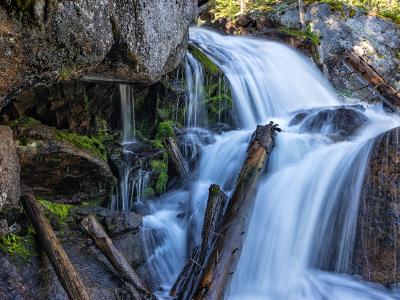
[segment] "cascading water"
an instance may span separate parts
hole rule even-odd
[[[124,84],[120,84],[119,86],[121,105],[121,110],[122,132],[122,144],[127,144],[135,142],[135,123],[134,96],[133,87],[129,85]]]
[[[185,69],[185,73],[186,83],[188,94],[188,101],[186,102],[185,113],[185,123],[186,127],[204,127],[207,122],[206,111],[204,108],[204,83],[205,81],[203,68],[200,62],[197,61],[192,54],[188,53],[186,57]]]
[[[265,175],[260,181],[245,243],[240,259],[229,288],[227,299],[395,299],[394,295],[379,287],[362,282],[341,273],[348,271],[351,261],[360,192],[373,139],[377,135],[400,124],[400,118],[384,114],[378,107],[357,112],[368,121],[352,138],[335,139],[330,131],[334,129],[329,119],[319,121],[319,130],[306,131],[304,127],[312,113],[295,125],[289,125],[295,111],[320,111],[326,109],[335,110],[334,106],[343,105],[323,78],[307,59],[287,47],[275,42],[240,37],[224,36],[204,29],[192,28],[190,32],[190,40],[217,64],[229,80],[238,118],[237,128],[244,128],[214,136],[214,143],[201,145],[200,160],[193,180],[187,188],[169,192],[150,205],[151,214],[144,218],[144,238],[149,267],[161,298],[167,298],[169,290],[194,246],[199,244],[209,185],[217,182],[228,195],[234,187],[235,180],[244,158],[249,140],[257,124],[264,124],[272,120],[279,123],[284,132],[280,133]],[[334,251],[329,251],[328,247],[335,247]]]
[[[136,138],[135,121],[134,96],[134,91],[132,86],[123,84],[119,85],[121,108],[121,119],[122,137],[121,142],[123,149],[123,163],[119,170],[119,187],[118,194],[114,197],[111,205],[113,209],[127,211],[133,207],[134,201],[140,204],[144,201],[144,192],[147,186],[149,176],[149,172],[141,169],[133,170],[133,162],[135,153],[135,149],[140,145]]]

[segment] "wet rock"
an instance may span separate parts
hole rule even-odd
[[[333,140],[345,140],[354,136],[358,130],[368,123],[368,118],[362,113],[356,109],[343,107],[332,108],[311,112],[303,112],[299,113],[293,118],[289,124],[291,126],[300,124],[299,132],[318,133],[329,135]]]
[[[31,120],[30,123],[15,125],[13,127],[15,137],[18,141],[17,151],[21,169],[21,182],[32,189],[37,197],[43,197],[52,201],[70,202],[93,201],[100,203],[109,199],[112,189],[116,182],[105,159],[104,148],[95,140],[58,130],[41,124]]]
[[[74,78],[79,78],[85,75],[98,78],[147,83],[154,82],[173,69],[179,64],[186,50],[188,26],[194,18],[196,4],[192,1],[176,0],[160,1],[151,0],[137,1],[111,1],[107,0],[69,1],[56,1],[44,6],[45,1],[30,1],[21,6],[19,1],[3,1],[0,7],[0,52],[4,54],[0,59],[0,108],[21,91],[33,86]]]
[[[387,132],[376,138],[370,159],[360,201],[359,215],[357,223],[355,246],[353,254],[353,272],[360,275],[364,280],[376,282],[387,285],[400,282],[400,267],[398,263],[400,256],[400,149],[399,137],[400,135],[400,126]]]
[[[289,126],[295,126],[301,123],[309,114],[308,112],[301,112],[299,113],[298,113],[293,117],[289,123]]]
[[[18,160],[17,152],[14,139],[13,141],[13,133],[10,127],[6,126],[0,126],[0,212],[5,209],[12,208],[16,206],[19,200],[20,194],[20,166]]]
[[[131,212],[114,211],[106,208],[98,207],[81,207],[74,209],[73,214],[75,214],[79,223],[85,217],[92,214],[96,216],[100,222],[104,224],[107,231],[111,236],[115,236],[120,235],[127,232],[134,233],[138,232],[140,227],[142,223],[142,219],[141,215]]]
[[[252,20],[249,16],[248,14],[242,14],[238,16],[237,15],[236,21],[236,25],[240,27],[245,27],[249,26],[252,22]]]

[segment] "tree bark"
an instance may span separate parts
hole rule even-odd
[[[374,87],[384,99],[383,100],[386,105],[392,110],[396,112],[400,107],[400,93],[396,91],[393,87],[386,83],[382,77],[380,77],[378,73],[359,56],[355,53],[353,51],[347,50],[345,54],[345,62],[349,65],[355,70],[360,73],[362,77]]]
[[[121,277],[133,285],[135,291],[133,291],[135,299],[154,299],[149,291],[141,281],[124,256],[116,249],[111,240],[100,224],[97,221],[93,215],[89,215],[89,216],[83,219],[81,223],[85,230],[94,241],[96,245],[103,253],[114,267],[120,277]]]
[[[202,242],[200,246],[194,250],[192,256],[185,265],[171,290],[170,295],[179,299],[192,299],[196,288],[203,272],[203,266],[207,260],[217,239],[220,237],[219,230],[227,201],[227,197],[218,185],[212,184],[209,189],[209,194],[202,231]]]
[[[71,300],[89,300],[89,297],[85,287],[80,279],[78,274],[73,266],[46,218],[40,205],[31,194],[26,194],[20,198],[27,215],[33,226],[43,248],[51,263],[60,282]]]
[[[235,270],[245,239],[250,216],[254,201],[254,196],[258,179],[266,164],[273,148],[276,132],[280,130],[272,122],[264,126],[258,126],[253,136],[247,151],[247,156],[237,180],[235,189],[228,203],[221,226],[220,232],[221,236],[216,242],[215,246],[205,266],[203,274],[195,292],[193,299],[201,300],[206,299],[212,300],[223,299],[225,290]]]
[[[299,17],[302,30],[303,29],[305,29],[305,25],[304,12],[304,4],[303,0],[298,0],[299,12]]]
[[[176,171],[181,178],[185,178],[189,176],[190,175],[188,163],[182,154],[174,138],[170,137],[168,137],[165,141],[165,143],[169,156]]]

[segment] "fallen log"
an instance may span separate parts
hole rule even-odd
[[[280,129],[272,123],[264,126],[258,126],[254,134],[247,150],[247,155],[237,180],[235,189],[229,201],[222,221],[220,230],[221,238],[217,239],[215,246],[204,268],[204,272],[194,294],[193,299],[199,300],[208,299],[210,300],[223,299],[225,290],[228,285],[236,267],[245,239],[250,216],[254,201],[253,202],[258,178],[265,167],[273,147],[276,134]]]
[[[170,295],[179,299],[192,299],[195,287],[197,286],[203,272],[203,266],[207,260],[217,239],[220,238],[219,231],[223,215],[227,201],[227,197],[218,185],[212,184],[209,189],[209,194],[202,231],[202,242],[200,246],[194,250],[191,258],[187,262],[178,277],[170,292]]]
[[[119,276],[125,280],[133,285],[134,289],[132,289],[134,299],[154,299],[149,291],[141,281],[126,259],[118,249],[116,249],[111,240],[106,233],[103,228],[97,221],[93,215],[90,215],[82,220],[81,224],[85,230],[93,240],[97,246],[107,258],[113,266],[117,272]]]
[[[188,164],[186,160],[182,154],[174,138],[170,137],[168,137],[165,141],[165,143],[169,156],[176,171],[181,178],[185,178],[189,176],[190,173]]]
[[[39,239],[40,243],[49,259],[60,282],[71,300],[89,300],[89,297],[85,287],[79,277],[79,276],[64,250],[46,218],[40,205],[31,194],[26,194],[21,197],[21,201],[28,217],[32,224]]]
[[[352,51],[348,50],[345,53],[344,61],[349,65],[355,70],[360,73],[363,78],[376,89],[379,94],[383,97],[384,102],[391,110],[396,111],[400,108],[400,93],[396,91],[393,87],[386,83],[382,77],[366,62],[362,58]]]

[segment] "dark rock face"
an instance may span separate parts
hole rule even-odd
[[[300,124],[300,132],[319,133],[327,134],[336,140],[344,140],[354,136],[357,131],[368,122],[368,118],[358,110],[351,108],[339,107],[337,108],[333,108],[307,112],[301,112],[295,115],[289,124],[291,126]]]
[[[386,285],[400,282],[400,266],[398,262],[400,258],[400,158],[400,126],[387,132],[376,138],[375,143],[364,183],[360,204],[353,261],[353,272],[360,275],[365,280],[381,283]]]
[[[95,200],[101,202],[109,199],[115,180],[106,161],[96,153],[90,151],[79,147],[69,140],[60,139],[59,131],[54,128],[39,124],[32,124],[29,126],[14,126],[14,133],[15,137],[18,141],[18,155],[21,166],[21,183],[29,187],[31,187],[36,196],[44,197],[53,201],[72,202],[88,201]]]
[[[34,0],[21,7],[18,1],[3,1],[0,7],[0,52],[5,54],[0,57],[0,108],[21,91],[39,84],[47,84],[55,81],[81,77],[88,74],[92,77],[125,81],[150,83],[158,80],[163,75],[175,68],[180,62],[186,48],[188,27],[193,19],[196,5],[194,1],[175,0],[161,1],[150,0],[140,1],[116,1],[102,0],[54,1],[47,3],[42,0]]]
[[[77,133],[86,135],[91,134],[97,134],[100,132],[120,128],[120,118],[121,116],[119,107],[120,101],[118,87],[116,83],[96,82],[72,81],[42,87],[38,87],[24,92],[19,95],[9,104],[3,109],[0,117],[5,122],[12,120],[16,120],[22,117],[30,117],[39,121],[44,124],[61,129],[67,129]]]
[[[20,166],[18,160],[16,147],[13,138],[13,134],[11,128],[7,126],[0,126],[0,212],[3,209],[11,208],[17,205],[20,195]]]

